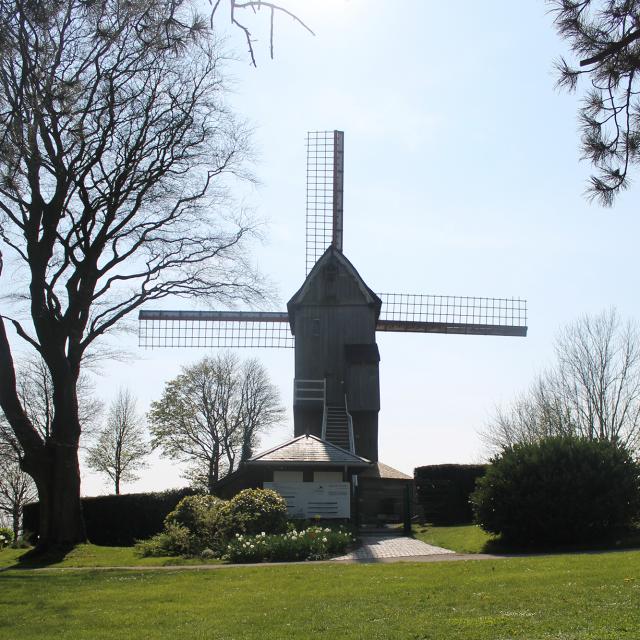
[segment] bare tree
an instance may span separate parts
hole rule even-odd
[[[253,301],[263,293],[245,258],[245,241],[253,229],[248,222],[228,216],[225,175],[242,176],[248,137],[225,106],[220,61],[212,32],[188,0],[152,0],[140,3],[117,0],[44,2],[0,1],[0,240],[29,279],[22,289],[12,282],[17,314],[0,316],[0,404],[23,451],[21,466],[37,483],[40,505],[41,544],[82,542],[86,537],[81,513],[78,447],[81,431],[77,387],[83,360],[95,342],[141,305],[171,295],[226,301]],[[20,397],[5,321],[42,357],[51,376],[52,417],[47,438],[40,436]]]
[[[26,413],[40,435],[44,439],[50,436],[54,412],[53,401],[53,386],[50,372],[42,358],[38,355],[25,359],[18,364],[17,371],[17,381],[18,393]],[[92,380],[84,373],[80,373],[77,383],[78,407],[78,416],[81,427],[81,442],[86,442],[94,436],[99,425],[103,409],[103,404],[94,394],[95,389]]]
[[[119,496],[121,482],[136,481],[139,477],[136,472],[146,467],[145,459],[149,454],[150,448],[145,439],[145,433],[143,419],[137,412],[135,398],[128,389],[120,389],[117,396],[110,405],[106,425],[98,434],[95,444],[89,447],[86,462],[90,469],[106,475],[113,481],[115,494]]]
[[[283,408],[280,404],[279,393],[276,387],[271,383],[267,372],[263,365],[256,359],[250,359],[243,363],[241,371],[240,394],[238,411],[240,444],[240,464],[252,456],[257,445],[259,435],[280,422],[284,414]]]
[[[4,514],[11,524],[14,535],[14,540],[17,540],[20,532],[23,510],[26,504],[35,500],[37,496],[36,488],[32,478],[21,470],[17,459],[9,455],[3,455],[0,451],[0,513]]]
[[[582,136],[582,150],[585,157],[591,161],[597,172],[590,180],[589,194],[605,205],[611,205],[617,193],[629,187],[629,172],[632,165],[640,162],[640,104],[638,100],[640,63],[640,0],[550,0],[558,32],[569,44],[578,61],[578,67],[562,59],[558,63],[559,85],[574,91],[581,77],[585,75],[588,85],[579,114]]]
[[[634,322],[623,323],[615,310],[611,309],[595,316],[584,316],[562,330],[557,337],[555,348],[556,364],[539,377],[529,391],[505,409],[498,409],[496,416],[483,434],[483,439],[492,449],[498,449],[520,442],[532,442],[549,435],[574,435],[590,439],[612,440],[634,449],[640,448],[640,331]]]
[[[207,357],[193,365],[183,368],[180,375],[166,384],[162,399],[152,403],[149,418],[153,446],[161,449],[164,455],[174,459],[188,462],[191,466],[189,477],[211,492],[220,478],[234,470],[240,462],[249,457],[259,435],[282,419],[283,413],[277,388],[270,383],[266,370],[254,359],[242,364],[233,353],[224,353],[213,357]]]
[[[271,60],[274,56],[274,23],[276,14],[284,15],[303,27],[310,35],[315,35],[313,31],[295,14],[279,3],[274,3],[262,0],[227,0],[226,4],[229,10],[229,19],[232,25],[240,29],[244,35],[252,65],[257,66],[255,57],[254,42],[251,32],[245,23],[240,21],[238,14],[243,11],[256,14],[263,10],[267,11],[269,15],[269,46]],[[212,6],[211,19],[212,23],[222,4],[222,0],[208,0]]]

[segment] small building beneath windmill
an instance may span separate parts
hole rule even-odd
[[[276,491],[285,498],[289,517],[293,519],[335,519],[349,521],[365,526],[379,526],[386,523],[400,523],[408,519],[410,507],[408,501],[412,494],[413,478],[379,462],[372,462],[313,435],[304,434],[256,455],[246,461],[242,467],[219,482],[216,488],[216,494],[224,498],[230,498],[242,489],[251,488],[268,488]]]
[[[218,483],[216,493],[222,497],[230,497],[242,489],[259,487],[273,489],[286,499],[289,518],[308,519],[318,517],[325,519],[350,519],[355,508],[355,491],[357,474],[371,466],[371,462],[314,435],[304,434],[256,455],[246,461],[243,467]]]

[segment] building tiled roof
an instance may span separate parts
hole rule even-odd
[[[413,480],[412,476],[410,476],[387,465],[380,462],[375,462],[367,469],[358,475],[363,479],[368,478],[391,479],[400,480]]]
[[[371,464],[367,459],[363,458],[313,435],[304,435],[293,439],[264,452],[259,453],[247,461],[247,464],[279,464],[306,465],[310,464],[333,465],[356,467],[365,467]]]

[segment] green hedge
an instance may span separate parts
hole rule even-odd
[[[443,525],[464,524],[473,522],[473,512],[469,501],[470,495],[475,489],[477,479],[483,476],[486,472],[488,465],[441,464],[443,465],[430,465],[419,467],[414,470],[414,476],[416,487],[416,499],[422,508],[425,520],[434,524]]]
[[[193,489],[187,488],[154,493],[125,494],[83,498],[81,502],[89,541],[95,544],[110,546],[125,546],[133,544],[136,540],[148,538],[162,531],[165,517],[173,510],[182,498],[195,493]],[[23,525],[25,530],[38,535],[39,507],[37,502],[25,506]]]

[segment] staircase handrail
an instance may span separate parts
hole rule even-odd
[[[345,412],[347,416],[348,422],[348,430],[350,449],[350,453],[355,453],[355,448],[353,428],[353,422],[352,417],[348,409],[347,397],[346,392],[344,396],[345,408]]]
[[[322,440],[326,440],[327,417],[327,412],[326,393],[325,391],[325,396],[323,404],[323,408],[322,427],[321,436]]]

